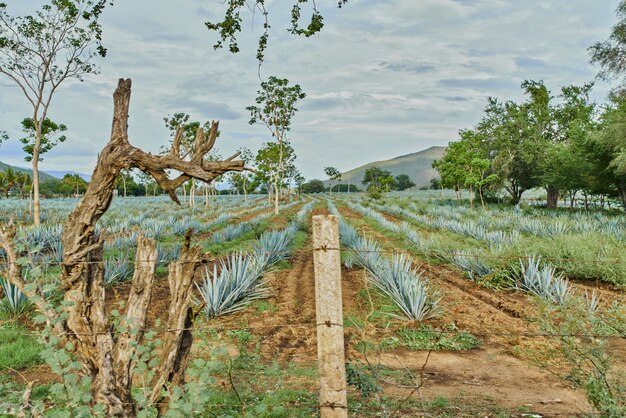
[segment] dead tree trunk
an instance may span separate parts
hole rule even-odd
[[[109,207],[115,188],[115,180],[123,169],[136,168],[153,177],[162,189],[177,203],[176,189],[192,178],[207,182],[228,171],[243,171],[244,161],[232,161],[235,156],[223,161],[205,161],[203,157],[212,149],[218,134],[218,122],[213,122],[208,136],[198,128],[194,153],[189,161],[182,160],[180,153],[180,141],[175,141],[168,155],[153,155],[131,145],[128,140],[127,123],[132,81],[120,79],[114,95],[114,111],[111,138],[100,154],[90,182],[83,197],[66,222],[62,238],[64,254],[61,270],[61,277],[64,290],[63,319],[45,303],[42,290],[27,291],[19,265],[15,262],[19,257],[14,248],[15,226],[0,227],[0,247],[4,247],[9,257],[9,280],[30,298],[39,296],[37,306],[44,313],[63,343],[71,342],[74,348],[73,353],[83,366],[83,373],[91,377],[94,402],[106,406],[108,416],[131,417],[137,414],[131,394],[133,372],[135,365],[134,347],[142,342],[156,265],[156,244],[154,240],[139,238],[131,291],[126,303],[127,309],[122,321],[134,332],[121,332],[113,328],[105,304],[103,242],[95,233],[96,223]],[[190,233],[187,233],[180,259],[169,267],[169,281],[171,297],[167,327],[160,363],[153,383],[152,401],[160,405],[161,413],[167,408],[167,399],[160,399],[164,387],[182,382],[192,341],[191,329],[193,316],[190,306],[193,278],[201,259],[200,249],[190,247]],[[182,173],[170,180],[166,169]]]

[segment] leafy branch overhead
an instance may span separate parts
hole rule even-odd
[[[235,53],[240,51],[237,38],[242,29],[243,18],[242,13],[247,9],[252,15],[253,20],[257,12],[261,14],[263,19],[263,31],[258,40],[256,57],[260,64],[264,61],[265,51],[267,47],[271,25],[269,23],[269,13],[266,7],[269,3],[265,0],[256,0],[252,1],[240,0],[227,0],[226,5],[226,10],[221,21],[204,23],[210,31],[218,32],[218,41],[213,45],[214,49],[222,49],[226,43],[230,52]],[[291,20],[288,32],[295,35],[309,37],[321,31],[324,25],[323,16],[317,7],[315,0],[295,0],[291,10]],[[303,5],[309,4],[311,8],[311,17],[303,27],[302,22]],[[336,7],[340,8],[348,2],[348,0],[338,0]]]

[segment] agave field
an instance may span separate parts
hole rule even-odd
[[[363,194],[305,195],[283,203],[277,216],[264,196],[219,196],[206,207],[199,200],[193,208],[177,206],[165,198],[116,198],[97,228],[105,243],[104,265],[108,304],[112,313],[129,292],[129,278],[133,276],[137,237],[144,236],[157,239],[158,277],[147,320],[154,331],[146,340],[145,356],[157,348],[170,298],[165,267],[179,257],[185,233],[192,230],[192,242],[202,248],[207,258],[196,275],[193,307],[198,311],[188,379],[201,382],[202,411],[194,409],[175,416],[317,416],[317,389],[315,291],[310,222],[312,214],[333,214],[339,217],[342,258],[343,305],[350,416],[520,416],[527,413],[545,416],[620,416],[625,407],[626,361],[626,219],[622,213],[553,211],[535,207],[498,205],[472,208],[437,192],[390,193],[384,202],[368,200]],[[37,381],[30,398],[46,416],[62,416],[80,404],[80,399],[66,396],[69,382],[40,338],[43,329],[30,302],[12,285],[0,277],[0,403],[19,403],[27,382]],[[77,201],[64,199],[43,201],[42,227],[32,228],[28,201],[0,200],[0,222],[16,221],[20,226],[20,240],[29,253],[24,275],[44,282],[52,300],[63,291],[57,286],[63,250],[60,238],[67,215]],[[149,376],[149,360],[139,371]]]

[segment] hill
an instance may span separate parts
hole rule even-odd
[[[25,172],[32,175],[32,169],[23,168],[21,167],[17,167],[6,164],[2,162],[0,162],[0,172],[6,170],[6,168],[12,168],[14,171],[22,173]],[[57,181],[59,180],[55,177],[50,175],[42,171],[39,171],[40,178],[40,182]]]
[[[416,185],[418,187],[429,185],[430,180],[439,177],[438,173],[432,167],[433,161],[442,157],[446,147],[434,146],[424,150],[409,154],[404,155],[388,160],[372,162],[346,172],[342,174],[342,184],[351,183],[362,189],[362,182],[366,169],[373,167],[378,167],[390,171],[393,176],[401,174],[407,174]],[[328,186],[328,181],[323,182]]]
[[[46,173],[58,179],[62,179],[66,174],[70,174],[73,175],[77,174],[84,180],[88,182],[90,181],[91,177],[90,175],[73,171],[55,171],[48,170]]]

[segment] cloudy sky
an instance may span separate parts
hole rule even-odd
[[[391,158],[455,140],[458,130],[477,124],[488,96],[520,101],[520,82],[525,79],[543,79],[554,93],[563,85],[592,81],[598,69],[590,65],[587,48],[596,41],[607,39],[614,19],[615,0],[351,0],[343,9],[336,9],[337,0],[317,0],[327,24],[321,34],[308,39],[290,36],[286,31],[292,1],[267,0],[272,30],[261,78],[275,75],[301,85],[307,94],[293,123],[291,138],[298,155],[298,165],[307,179],[323,177],[323,166],[333,165],[344,171],[371,161]],[[154,153],[170,139],[162,118],[175,112],[189,112],[195,120],[219,119],[222,133],[217,146],[224,156],[243,146],[256,150],[268,138],[262,126],[249,126],[246,106],[253,104],[260,82],[255,59],[255,41],[262,27],[259,17],[244,22],[239,55],[212,49],[217,37],[205,29],[204,21],[217,19],[224,6],[220,0],[118,0],[101,17],[108,57],[100,61],[101,73],[82,82],[68,81],[53,100],[50,118],[68,125],[68,141],[46,155],[41,169],[92,172],[98,152],[109,139],[112,111],[112,95],[119,77],[133,78],[129,128],[132,143]],[[21,120],[31,112],[23,95],[5,78],[0,78],[0,130],[6,130],[13,139],[0,147],[0,161],[26,167],[19,142]],[[45,2],[38,0],[7,0],[10,14],[30,14]],[[611,86],[598,81],[593,97],[601,103]]]

